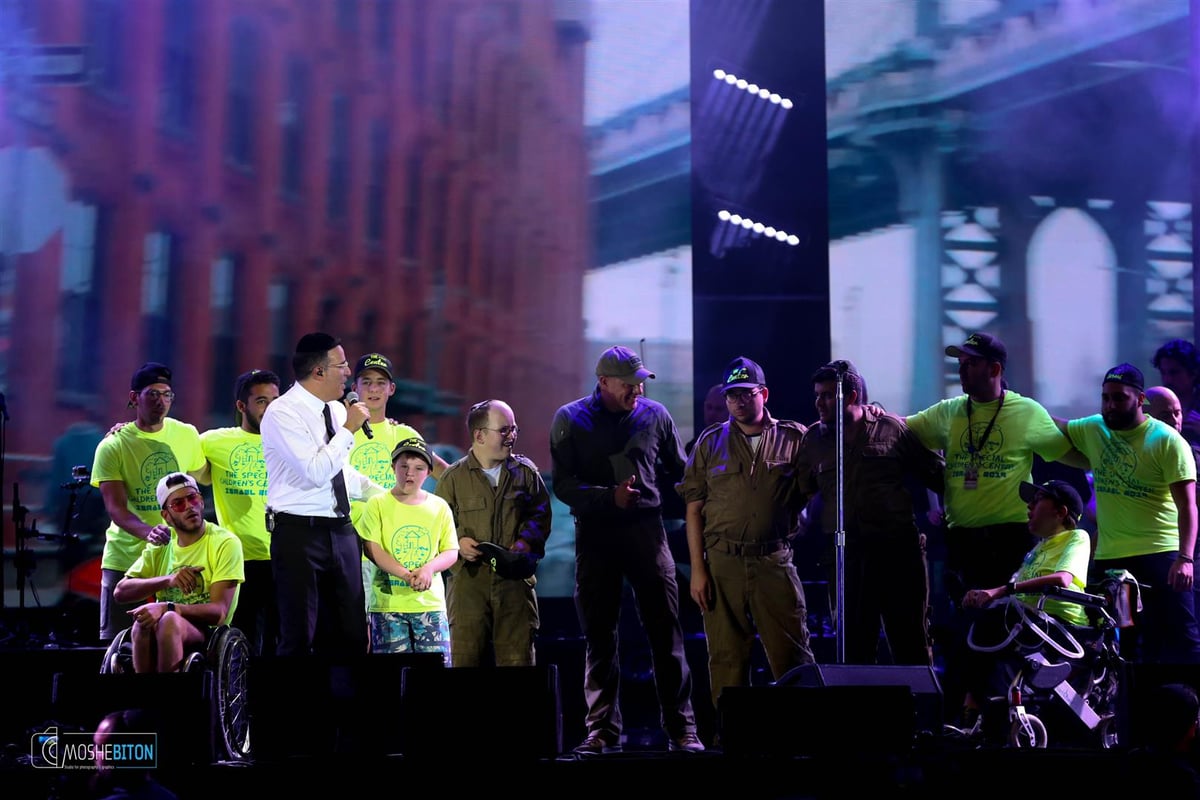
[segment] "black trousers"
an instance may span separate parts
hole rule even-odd
[[[277,514],[271,541],[271,558],[276,588],[280,637],[277,653],[281,656],[316,654],[338,657],[365,654],[368,650],[368,641],[364,590],[361,574],[361,543],[353,526],[348,523],[331,527],[311,524],[300,518]]]

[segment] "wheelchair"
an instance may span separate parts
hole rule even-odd
[[[186,654],[182,672],[209,670],[213,673],[214,753],[218,761],[247,762],[250,758],[250,709],[248,699],[248,670],[251,658],[249,641],[241,631],[228,625],[219,625],[210,630],[202,647]],[[101,674],[133,674],[133,662],[131,629],[123,629],[112,641],[105,652],[100,670]]]
[[[1121,736],[1117,718],[1125,663],[1119,652],[1119,623],[1110,612],[1124,588],[1121,581],[1108,580],[1093,593],[1054,588],[1043,592],[1035,608],[1009,596],[994,602],[986,609],[993,614],[986,624],[972,623],[966,642],[974,652],[997,655],[996,672],[1008,685],[1004,696],[989,696],[973,728],[954,732],[1015,748],[1046,748],[1052,740],[1047,722],[1062,723],[1064,730],[1056,732],[1057,744],[1064,743],[1108,749],[1117,747]],[[1047,597],[1081,605],[1088,615],[1090,625],[1078,627],[1066,624],[1042,610]]]

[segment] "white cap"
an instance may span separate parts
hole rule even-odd
[[[166,475],[158,482],[156,489],[156,498],[160,508],[164,507],[170,494],[176,490],[185,486],[189,487],[199,492],[199,487],[195,479],[185,473],[179,472],[174,472]],[[168,481],[173,484],[168,486]]]

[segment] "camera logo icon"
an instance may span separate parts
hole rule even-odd
[[[31,738],[31,765],[36,768],[55,768],[59,767],[58,754],[58,728],[49,726],[44,732],[35,734]]]

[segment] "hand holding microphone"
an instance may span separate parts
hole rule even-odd
[[[369,417],[369,412],[363,404],[361,404],[358,393],[354,391],[349,391],[345,397],[345,401],[351,406],[361,405],[365,417]],[[373,432],[368,421],[364,418],[361,427],[368,439],[373,439]]]

